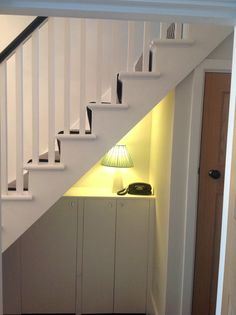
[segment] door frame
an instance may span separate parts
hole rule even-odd
[[[184,251],[182,277],[182,288],[180,312],[181,315],[191,314],[192,302],[193,281],[194,277],[195,246],[196,234],[197,203],[198,197],[198,175],[197,170],[199,166],[201,138],[203,103],[204,92],[205,72],[218,72],[231,73],[232,60],[205,59],[194,71],[193,80],[191,101],[190,105],[191,109],[189,144],[187,170],[187,182],[185,215],[184,230]]]

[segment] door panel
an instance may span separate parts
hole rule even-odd
[[[21,314],[21,264],[20,241],[18,240],[14,243],[3,253],[2,257],[3,271],[2,269],[3,279],[3,314]]]
[[[22,301],[22,314],[75,313],[75,297],[76,275],[76,253],[77,231],[77,202],[76,198],[62,198],[33,225],[21,238],[21,257]]]
[[[201,143],[200,165],[199,180],[198,203],[197,226],[195,264],[192,313],[192,315],[214,315],[215,311],[217,287],[219,258],[220,240],[223,194],[225,157],[227,134],[228,112],[230,85],[230,75],[222,73],[206,73],[205,80],[205,88],[203,112],[202,136]]]
[[[114,313],[146,313],[147,275],[148,239],[148,227],[149,205],[149,200],[145,199],[127,199],[123,200],[121,199],[117,201],[117,219],[116,242],[115,280],[115,290]]]
[[[84,233],[83,250],[82,279],[82,314],[105,313],[113,313],[113,298],[114,276],[114,259],[115,237],[115,231],[116,209],[115,200],[107,198],[91,198],[85,200],[84,207]]]

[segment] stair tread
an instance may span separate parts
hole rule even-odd
[[[59,141],[63,139],[69,139],[73,140],[71,139],[78,140],[91,140],[96,139],[97,136],[94,134],[88,133],[90,134],[79,134],[73,133],[75,134],[69,133],[71,134],[59,134],[58,133],[57,138]]]
[[[115,109],[113,110],[118,109],[127,109],[129,106],[126,104],[123,103],[119,104],[121,103],[116,104],[106,103],[108,104],[100,103],[91,103],[87,105],[89,106],[88,107],[92,109],[108,109],[110,110]]]
[[[194,40],[188,39],[153,39],[151,43],[151,47],[154,46],[159,45],[163,45],[161,44],[166,45],[192,45],[196,42]]]
[[[52,163],[46,163],[43,162],[36,164],[31,163],[24,166],[24,169],[29,170],[64,170],[65,167],[64,164],[60,163],[56,163],[50,164]]]
[[[1,197],[2,200],[6,200],[19,201],[32,200],[33,198],[32,194],[27,191],[21,192],[23,193],[19,193],[15,191],[10,191],[6,194],[3,194]]]
[[[126,79],[145,80],[143,79],[148,80],[158,79],[161,75],[161,73],[157,72],[148,72],[150,71],[143,72],[139,71],[141,72],[120,72],[119,77],[122,80]]]

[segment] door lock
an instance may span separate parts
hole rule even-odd
[[[208,175],[214,179],[219,179],[221,176],[221,174],[219,170],[217,170],[211,169],[210,171],[209,169]]]

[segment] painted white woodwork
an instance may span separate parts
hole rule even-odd
[[[8,137],[7,126],[7,122],[8,118],[7,113],[7,66],[6,62],[3,62],[0,67],[0,93],[1,123],[1,193],[2,195],[6,195],[8,190],[8,146],[7,141]]]
[[[148,22],[144,22],[143,40],[143,51],[142,66],[142,70],[143,72],[147,72],[148,71],[149,57],[149,53],[150,35],[150,23]]]
[[[124,75],[122,79],[123,87],[123,103],[115,107],[98,104],[93,105],[93,135],[84,135],[85,124],[85,105],[81,111],[84,113],[80,127],[81,135],[62,135],[58,137],[61,141],[61,161],[65,168],[61,170],[62,166],[58,166],[60,171],[55,167],[51,167],[55,160],[50,161],[48,166],[33,167],[29,172],[29,183],[33,198],[30,202],[25,200],[27,196],[18,193],[3,201],[2,219],[4,228],[3,241],[3,251],[24,232],[75,182],[96,163],[98,159],[124,135],[173,88],[184,78],[230,33],[231,29],[226,27],[218,27],[214,25],[195,25],[191,26],[191,37],[193,41],[191,45],[186,45],[185,41],[178,40],[178,45],[175,41],[167,45],[162,42],[153,42],[153,62],[158,64],[160,74],[146,73]],[[86,42],[87,29],[84,24],[80,30],[83,37],[78,36],[80,44]],[[86,100],[81,92],[85,88],[81,89],[76,104],[80,103],[86,105],[88,102],[81,102],[81,97]],[[54,126],[53,139],[50,146],[55,150],[55,131]],[[84,61],[83,54],[88,55],[83,48],[79,58]],[[84,71],[85,61],[80,66],[80,76]],[[79,80],[78,85],[85,84],[83,80]],[[56,189],[48,189],[56,184]],[[124,44],[126,49],[127,42],[125,39]],[[16,198],[21,198],[20,204]],[[109,59],[104,61],[108,63]],[[126,61],[123,66],[126,67]]]
[[[7,249],[2,256],[2,263],[3,267],[2,272],[3,278],[3,314],[21,314],[21,256],[20,241],[18,240]]]
[[[183,24],[181,23],[175,23],[175,39],[177,39],[177,40],[182,38],[182,30]]]
[[[127,72],[132,72],[133,70],[133,64],[134,46],[135,26],[135,22],[133,21],[129,21],[128,24],[128,34],[127,51],[127,64],[126,69],[127,67]]]
[[[97,23],[97,37],[96,52],[97,50],[96,59],[96,101],[97,103],[101,103],[102,99],[102,78],[103,58],[103,22],[100,20],[98,20]]]
[[[21,241],[21,270],[22,292],[21,298],[22,300],[22,313],[26,314],[41,313],[75,313],[75,297],[76,275],[76,257],[77,227],[77,202],[76,198],[61,198],[51,209],[22,236]]]
[[[169,24],[164,22],[161,22],[160,25],[160,39],[166,39],[167,35],[167,29]]]
[[[82,282],[82,314],[105,313],[113,313],[113,299],[114,277],[115,255],[115,236],[116,214],[116,203],[114,199],[104,198],[97,199],[95,198],[90,198],[84,200],[84,230],[83,253]]]
[[[116,21],[112,21],[112,36],[111,40],[112,50],[112,57],[110,60],[111,78],[111,102],[112,104],[116,104],[117,102],[116,87],[117,81],[116,77],[118,73],[117,65],[118,59],[118,52],[117,54],[118,48],[117,38],[118,34],[118,22]]]
[[[48,21],[48,161],[50,164],[54,164],[55,160],[55,44],[54,40],[55,38],[54,34],[55,34],[54,20],[55,19],[51,18]]]
[[[80,22],[80,53],[79,51],[80,57],[80,91],[79,89],[80,96],[79,101],[80,99],[79,106],[80,104],[79,111],[79,117],[80,125],[79,123],[80,135],[86,134],[85,133],[85,116],[86,110],[85,106],[86,98],[86,89],[85,85],[86,79],[86,66],[85,68],[86,62],[86,22],[83,18]]]
[[[190,28],[189,24],[185,23],[183,25],[183,33],[182,38],[186,40],[187,39],[190,37]]]
[[[130,196],[121,198],[114,196],[108,197],[63,197],[9,248],[5,252],[3,256],[4,294],[4,314],[67,313],[85,314],[98,313],[146,313],[146,297],[150,291],[150,281],[152,268],[151,263],[153,247],[153,222],[154,209],[152,196]]]
[[[148,252],[147,277],[146,306],[146,314],[158,314],[158,312],[156,312],[157,308],[156,303],[153,296],[153,283],[154,283],[153,279],[155,275],[155,263],[154,258],[155,250],[156,222],[156,212],[158,208],[158,203],[157,205],[155,199],[150,199],[149,202],[149,212],[148,233]]]
[[[76,285],[75,292],[76,298],[76,304],[75,308],[76,314],[82,314],[82,272],[83,252],[83,236],[84,230],[83,232],[84,220],[84,203],[82,198],[77,198],[77,210],[78,208],[77,217],[77,232],[76,251],[77,249],[76,258]],[[67,198],[69,202],[74,202],[72,203],[76,202],[73,198],[72,201],[71,200],[71,198]]]
[[[15,76],[16,84],[16,190],[19,194],[23,192],[23,152],[24,148],[23,137],[23,49],[22,45],[17,49],[16,54],[16,58],[15,62],[16,68],[16,78]]]
[[[217,296],[216,315],[220,315],[226,312],[227,306],[229,314],[235,314],[236,306],[236,298],[235,280],[236,270],[235,265],[236,257],[234,248],[236,237],[236,227],[235,208],[236,204],[235,183],[235,179],[236,175],[235,170],[235,163],[234,158],[236,150],[235,126],[236,108],[236,26],[234,29],[233,55],[232,66],[231,89],[229,108],[229,114],[226,154],[225,174],[224,183],[224,191],[222,215],[222,223],[221,238],[220,253],[219,268],[218,281]]]
[[[32,38],[32,158],[33,164],[38,164],[39,160],[39,30],[37,30],[33,33]]]
[[[115,282],[114,297],[114,313],[146,313],[146,308],[147,273],[148,257],[148,235],[149,213],[149,200],[145,199],[137,199],[133,200],[117,199],[117,205],[116,240]]]
[[[70,132],[70,110],[71,106],[70,97],[71,93],[70,89],[71,81],[71,24],[70,19],[66,18],[64,22],[65,23],[64,28],[64,39],[65,43],[64,44],[64,134],[69,134]]]

